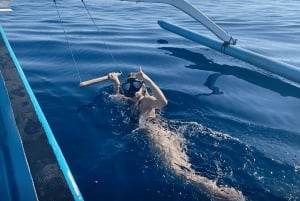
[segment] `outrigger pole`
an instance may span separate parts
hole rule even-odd
[[[163,28],[193,41],[223,53],[234,57],[251,64],[261,68],[265,70],[276,74],[291,81],[293,81],[299,84],[300,82],[300,68],[283,62],[276,61],[267,57],[251,51],[241,48],[232,45],[236,45],[236,39],[229,35],[206,16],[199,10],[186,0],[120,0],[123,1],[146,2],[151,3],[163,3],[171,5],[181,10],[191,16],[195,19],[201,23],[217,36],[218,38],[222,40],[221,42],[206,37],[175,25],[164,21],[158,21],[158,24]]]

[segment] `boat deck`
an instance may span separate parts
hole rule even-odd
[[[0,35],[0,102],[0,171],[0,190],[1,198],[7,201],[12,200],[39,200],[48,201],[62,200],[66,201],[70,200],[74,200],[74,198],[58,162],[53,150],[48,140],[44,129],[37,116],[35,108],[24,85],[24,82],[20,76],[2,35]]]

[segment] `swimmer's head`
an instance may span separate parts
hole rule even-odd
[[[136,74],[134,73],[130,73],[126,79],[126,80],[122,85],[122,89],[125,96],[130,97],[135,97],[140,93],[136,93],[142,90],[141,89],[145,88],[143,86],[143,81],[136,78]],[[144,91],[143,89],[142,91]],[[143,92],[142,94],[144,94]]]

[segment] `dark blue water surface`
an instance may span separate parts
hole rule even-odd
[[[203,200],[224,200],[224,191],[233,196],[243,197],[247,200],[300,200],[300,89],[299,84],[293,83],[235,59],[221,54],[161,29],[155,22],[160,19],[175,23],[211,37],[215,37],[185,14],[170,6],[159,4],[125,2],[114,0],[84,1],[97,26],[95,26],[81,0],[56,1],[63,24],[61,24],[53,1],[25,1],[15,0],[10,4],[14,11],[10,13],[0,13],[0,22],[45,114],[83,195],[86,201],[111,200],[178,200],[182,201]],[[300,4],[297,0],[275,1],[235,1],[193,1],[199,8],[227,31],[238,39],[238,46],[251,50],[281,61],[300,67]],[[139,123],[130,119],[128,105],[118,103],[111,94],[112,88],[110,81],[83,88],[78,87],[79,82],[107,74],[112,71],[121,71],[125,74],[137,70],[141,65],[144,71],[161,87],[169,102],[155,121]],[[68,41],[74,55],[75,65],[68,46]]]

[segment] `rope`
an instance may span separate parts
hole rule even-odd
[[[64,32],[64,35],[67,42],[70,53],[72,57],[73,62],[77,73],[78,79],[79,77],[79,82],[83,81],[82,80],[79,72],[78,65],[75,59],[74,54],[71,47],[66,31],[64,27],[62,19],[58,8],[56,2],[56,0],[53,0],[54,3],[56,8],[57,12],[60,22],[61,25]]]
[[[109,47],[103,38],[103,36],[102,32],[97,25],[89,10],[86,5],[84,1],[85,0],[81,0],[81,1],[83,4],[90,18],[97,30],[97,31],[101,37],[101,38],[104,43],[106,48],[110,55],[112,59],[115,64],[116,67],[120,66],[119,65],[112,53],[111,49]]]

